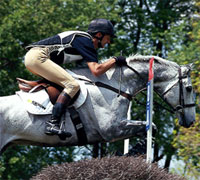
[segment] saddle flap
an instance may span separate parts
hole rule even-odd
[[[53,105],[49,99],[49,97],[45,90],[44,89],[42,90],[37,92],[29,93],[22,91],[17,91],[16,94],[21,98],[24,103],[24,106],[29,113],[37,115],[42,115],[51,114],[53,106]]]
[[[45,102],[49,101],[52,105],[56,102],[57,98],[62,90],[63,90],[63,88],[54,83],[48,81],[44,79],[37,81],[30,81],[19,78],[17,78],[19,88],[21,91],[16,92],[22,99],[24,102],[29,104],[27,107],[28,112],[32,113],[33,114],[48,114],[52,111],[45,112],[44,107],[42,111],[36,109],[40,108],[39,109],[43,107],[42,103],[39,101],[41,95],[41,99],[43,99],[42,95],[43,96],[45,97],[47,101],[45,101]],[[88,80],[85,76],[81,76],[76,74],[69,70],[66,71],[71,74],[76,79],[80,86],[80,89],[79,94],[76,95],[79,96],[73,100],[75,100],[70,107],[72,106],[76,109],[80,107],[85,101],[86,100],[88,91],[84,81],[78,80],[78,78],[86,79]],[[31,101],[32,105],[30,107],[30,103]]]
[[[41,90],[36,92],[30,93],[31,92],[17,91],[16,93],[22,100],[25,104],[25,107],[28,112],[32,114],[38,115],[51,114],[52,112],[53,105],[49,97],[49,95],[45,89],[43,89]],[[84,83],[84,82],[78,80],[78,82],[80,85],[80,93],[78,97],[75,101],[71,106],[72,106],[76,109],[83,105],[86,100],[88,91],[87,92],[87,87]],[[54,91],[53,89],[52,93]]]

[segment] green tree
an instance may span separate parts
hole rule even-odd
[[[196,13],[193,15],[191,20],[192,28],[190,32],[184,37],[187,38],[187,43],[176,49],[172,52],[171,52],[170,56],[177,58],[180,61],[187,63],[193,63],[194,66],[192,74],[192,78],[196,95],[197,104],[196,109],[197,113],[196,118],[196,122],[193,127],[192,127],[188,129],[180,128],[176,131],[173,133],[177,136],[174,140],[173,144],[176,149],[178,149],[177,154],[178,159],[180,159],[184,161],[185,165],[184,172],[183,172],[187,177],[198,179],[200,176],[200,120],[200,84],[200,78],[199,74],[200,66],[200,61],[199,57],[200,53],[200,12],[200,3],[197,1],[196,3],[197,9]]]
[[[77,29],[80,30],[86,30],[89,23],[92,19],[100,17],[104,18],[108,17],[116,21],[118,18],[114,10],[115,0],[110,0],[106,2],[100,1],[82,0],[78,1],[68,0],[60,0],[56,1],[46,0],[24,0],[20,1],[16,0],[2,0],[0,3],[0,80],[0,96],[12,94],[17,90],[16,77],[20,77],[28,79],[38,79],[26,70],[23,64],[23,57],[26,52],[24,48],[27,45],[31,43],[67,30]],[[48,164],[59,163],[68,161],[69,162],[75,158],[74,151],[75,147],[65,148],[49,148],[19,146],[15,147],[10,147],[3,155],[0,159],[0,178],[9,180],[10,179],[28,179],[40,169]]]
[[[123,46],[124,54],[128,55],[131,54],[136,53],[156,55],[167,58],[169,52],[176,46],[180,46],[180,41],[173,41],[173,40],[176,36],[177,39],[181,37],[189,31],[190,26],[189,22],[190,20],[190,16],[195,10],[193,5],[193,1],[180,0],[172,1],[167,0],[161,1],[154,0],[152,1],[145,1],[123,0],[118,3],[120,8],[124,9],[124,11],[120,11],[120,15],[122,18],[122,22],[118,24],[119,31],[119,35],[121,35],[119,42],[122,41],[127,46]],[[155,110],[154,121],[158,128],[158,134],[156,135],[156,139],[154,149],[154,160],[157,161],[161,159],[165,156],[167,157],[163,166],[167,169],[170,165],[171,159],[177,150],[172,146],[172,142],[174,137],[173,130],[175,127],[175,116],[169,113],[165,110],[159,108],[159,106],[155,106]],[[145,107],[141,105],[137,106],[137,102],[134,102],[132,112],[132,119],[145,119]],[[178,30],[180,23],[184,19],[187,25],[182,30],[180,35]],[[145,105],[146,100],[144,97],[139,97],[140,101]],[[175,33],[171,33],[171,29],[177,29],[175,37],[174,38]],[[157,101],[161,101],[156,96]],[[119,46],[120,50],[123,48]],[[166,106],[163,102],[162,105]],[[175,44],[171,44],[172,41]],[[181,62],[182,64],[185,62]]]

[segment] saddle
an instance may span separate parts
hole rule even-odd
[[[43,79],[35,81],[31,81],[20,78],[16,78],[18,82],[18,85],[19,89],[25,92],[29,92],[29,93],[33,92],[37,92],[43,89],[48,93],[50,100],[52,104],[55,104],[58,97],[62,91],[63,89],[64,88],[56,84],[45,79]],[[74,102],[78,97],[80,93],[80,90],[74,97],[71,102],[70,104],[73,104]]]
[[[19,89],[25,92],[31,93],[32,92],[36,92],[45,89],[45,90],[49,96],[49,98],[52,104],[55,104],[57,99],[61,92],[62,92],[63,88],[56,84],[49,81],[45,79],[43,79],[36,81],[30,81],[19,78],[17,78],[18,84]],[[78,140],[78,144],[80,145],[84,145],[88,143],[86,134],[81,120],[79,114],[75,109],[74,107],[69,107],[68,110],[70,114],[71,119],[73,123],[77,134]],[[76,100],[78,97],[80,93],[80,89],[76,94],[71,101],[69,106],[73,104]],[[61,125],[61,129],[65,128],[64,127],[63,125],[65,122],[66,121],[62,120]],[[64,136],[60,136],[58,137],[62,140],[64,140],[67,138]]]

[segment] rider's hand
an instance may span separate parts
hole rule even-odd
[[[127,65],[126,58],[122,56],[117,56],[119,57],[112,57],[117,61],[115,62],[117,66],[120,66]]]

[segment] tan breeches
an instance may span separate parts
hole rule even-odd
[[[27,69],[33,73],[46,79],[59,85],[64,88],[64,91],[72,98],[77,93],[80,88],[79,85],[72,76],[68,73],[60,66],[55,63],[51,60],[49,58],[48,53],[48,49],[46,48],[35,47],[31,49],[30,49],[25,56],[25,65]]]

